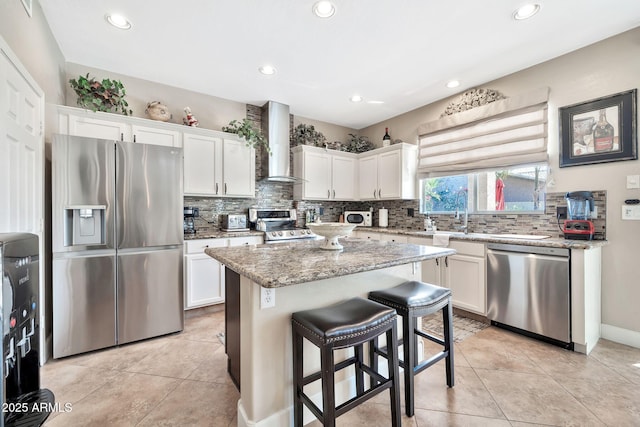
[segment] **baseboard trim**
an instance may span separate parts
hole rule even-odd
[[[602,338],[618,343],[630,346],[637,348],[640,348],[640,332],[630,330],[621,328],[614,326],[605,324],[601,324],[601,338]]]

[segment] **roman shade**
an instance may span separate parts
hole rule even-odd
[[[418,174],[422,177],[430,177],[468,173],[486,170],[505,168],[548,161],[547,144],[547,124],[549,87],[545,87],[519,96],[501,100],[431,122],[419,126]]]

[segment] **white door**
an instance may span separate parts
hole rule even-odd
[[[378,198],[378,169],[377,156],[364,157],[359,159],[359,166],[358,177],[359,175],[358,186],[359,198],[362,200],[370,200]]]
[[[318,200],[325,200],[330,198],[331,176],[331,156],[324,153],[304,152],[304,179],[306,179],[304,186],[305,191],[303,196],[305,199]]]
[[[218,138],[184,133],[183,138],[184,172],[184,194],[203,195],[215,196],[223,194],[221,179],[221,161],[222,154],[221,150],[222,140]]]
[[[29,232],[39,236],[39,277],[44,278],[45,263],[43,226],[44,220],[44,146],[43,131],[44,109],[44,94],[1,37],[0,38],[0,232]],[[47,357],[45,314],[41,309],[40,314],[40,363],[44,364]],[[39,306],[45,307],[45,291],[44,280],[39,281]]]
[[[255,197],[255,151],[252,147],[247,147],[244,141],[225,138],[223,144],[223,167],[222,194],[229,196]]]
[[[137,125],[131,125],[131,131],[133,135],[133,142],[139,143],[165,146],[172,147],[182,147],[181,133],[177,131]]]
[[[69,114],[68,132],[71,135],[111,140],[128,141],[132,141],[130,125],[116,121],[111,121],[98,118]]]
[[[379,198],[384,199],[388,199],[401,198],[402,171],[401,168],[401,151],[399,150],[383,153],[378,155],[378,174]]]
[[[356,178],[357,166],[356,159],[333,155],[332,158],[332,199],[337,200],[356,200]]]

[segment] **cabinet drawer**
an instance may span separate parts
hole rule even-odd
[[[451,248],[456,250],[458,254],[471,255],[469,256],[485,257],[485,244],[481,243],[475,243],[459,241],[451,240],[449,246]]]
[[[228,246],[228,238],[213,238],[209,239],[201,239],[185,241],[185,254],[202,253],[206,248],[213,247],[224,247]]]
[[[249,245],[262,244],[263,242],[263,237],[261,236],[248,236],[246,237],[238,237],[230,238],[229,241],[229,246],[234,246]]]

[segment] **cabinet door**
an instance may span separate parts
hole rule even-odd
[[[333,155],[332,158],[332,190],[331,198],[335,200],[356,200],[356,176],[357,166],[356,159],[338,156]]]
[[[402,181],[401,158],[401,154],[400,150],[383,153],[378,155],[378,186],[379,190],[378,195],[380,199],[399,199],[402,195],[401,187]]]
[[[137,125],[132,125],[131,130],[133,137],[133,142],[147,144],[159,145],[173,147],[182,147],[181,132]]]
[[[222,153],[221,149],[222,143],[222,139],[211,137],[185,133],[183,136],[184,142],[184,191],[185,195],[205,195],[212,196],[221,195],[223,191],[221,179],[221,173]]]
[[[70,135],[82,136],[86,137],[122,141],[132,141],[130,125],[122,122],[106,120],[106,119],[69,114],[68,119],[68,131]]]
[[[252,147],[247,147],[244,141],[225,138],[223,142],[223,173],[221,193],[226,196],[243,197],[255,197],[255,151]]]
[[[485,293],[485,260],[482,258],[456,254],[448,257],[448,267],[445,268],[445,282],[452,291],[452,303],[457,307],[484,315],[486,313],[485,302],[486,298]]]
[[[330,198],[331,178],[331,158],[330,154],[311,152],[304,152],[304,165],[303,170],[305,182],[303,184],[304,191],[303,198],[314,200],[326,200]]]
[[[218,261],[203,253],[199,254],[185,256],[185,269],[186,273],[185,294],[185,309],[224,302],[224,266]]]
[[[0,137],[0,201],[0,232],[15,232],[19,231],[40,234],[43,215],[43,176],[44,166],[43,159],[44,147],[42,135],[42,95],[38,94],[10,60],[4,56],[4,52],[0,49],[0,88],[2,95],[0,99],[0,129],[2,133]]]
[[[372,156],[368,157],[359,158],[358,183],[358,192],[360,200],[372,200],[378,198],[378,163],[377,156]]]

